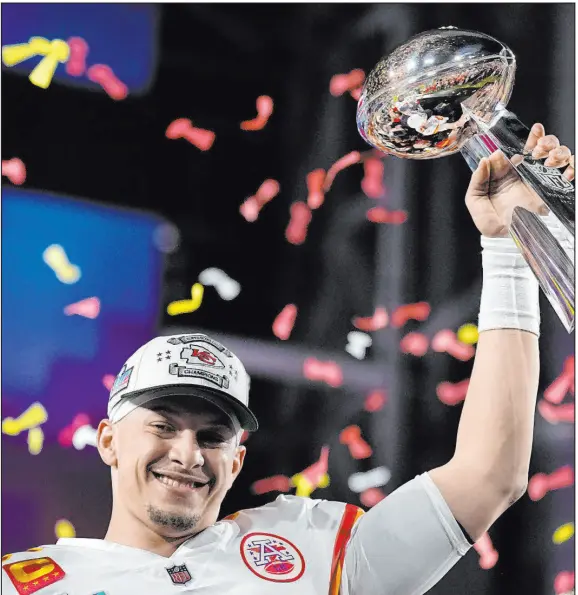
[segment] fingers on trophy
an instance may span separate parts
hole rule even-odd
[[[574,158],[566,147],[560,147],[557,137],[545,135],[542,125],[535,125],[532,132],[506,107],[514,86],[516,59],[512,51],[501,42],[483,33],[449,27],[418,34],[380,60],[366,79],[357,107],[357,126],[362,137],[373,147],[396,157],[414,159],[434,159],[460,152],[472,170],[476,170],[481,159],[501,151],[524,183],[537,194],[546,207],[547,218],[519,206],[514,208],[508,231],[538,280],[543,291],[568,332],[574,329],[574,183]]]

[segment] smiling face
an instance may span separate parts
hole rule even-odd
[[[103,419],[99,427],[99,450],[103,459],[112,469],[113,499],[113,518],[138,520],[166,540],[174,540],[197,533],[216,522],[223,499],[241,470],[245,454],[245,446],[237,446],[240,435],[239,427],[234,427],[231,419],[215,406],[199,398],[183,397],[167,397],[153,400],[135,410],[115,424]]]

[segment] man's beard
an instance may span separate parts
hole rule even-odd
[[[147,510],[150,520],[157,525],[182,533],[190,532],[197,525],[200,520],[200,515],[192,515],[172,513],[161,510],[151,505],[148,505]]]

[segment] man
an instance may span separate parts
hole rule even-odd
[[[3,593],[55,595],[159,595],[175,593],[258,595],[273,593],[297,594],[414,595],[424,593],[437,583],[483,533],[524,493],[527,483],[539,369],[538,347],[539,315],[537,283],[505,231],[514,203],[544,214],[540,201],[513,175],[501,153],[482,161],[472,177],[465,201],[482,237],[483,288],[480,308],[478,349],[452,460],[406,483],[366,513],[349,504],[283,495],[263,507],[241,511],[217,522],[221,503],[241,470],[247,449],[239,443],[242,430],[256,431],[258,422],[248,407],[249,379],[241,362],[227,349],[203,334],[157,337],[134,353],[119,373],[110,394],[108,417],[98,425],[98,446],[101,458],[111,469],[114,509],[105,539],[60,539],[58,543],[6,556],[3,562]],[[552,136],[546,136],[542,125],[534,125],[526,146],[535,158],[546,158],[545,166],[564,167],[567,179],[574,179],[573,156]]]

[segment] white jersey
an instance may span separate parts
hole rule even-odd
[[[97,539],[73,538],[3,557],[2,594],[39,595],[174,595],[178,594],[215,595],[420,595],[436,584],[471,546],[429,475],[424,473],[402,486],[366,513],[351,504],[283,495],[267,505],[238,512],[209,527],[185,542],[168,558],[143,550]]]

